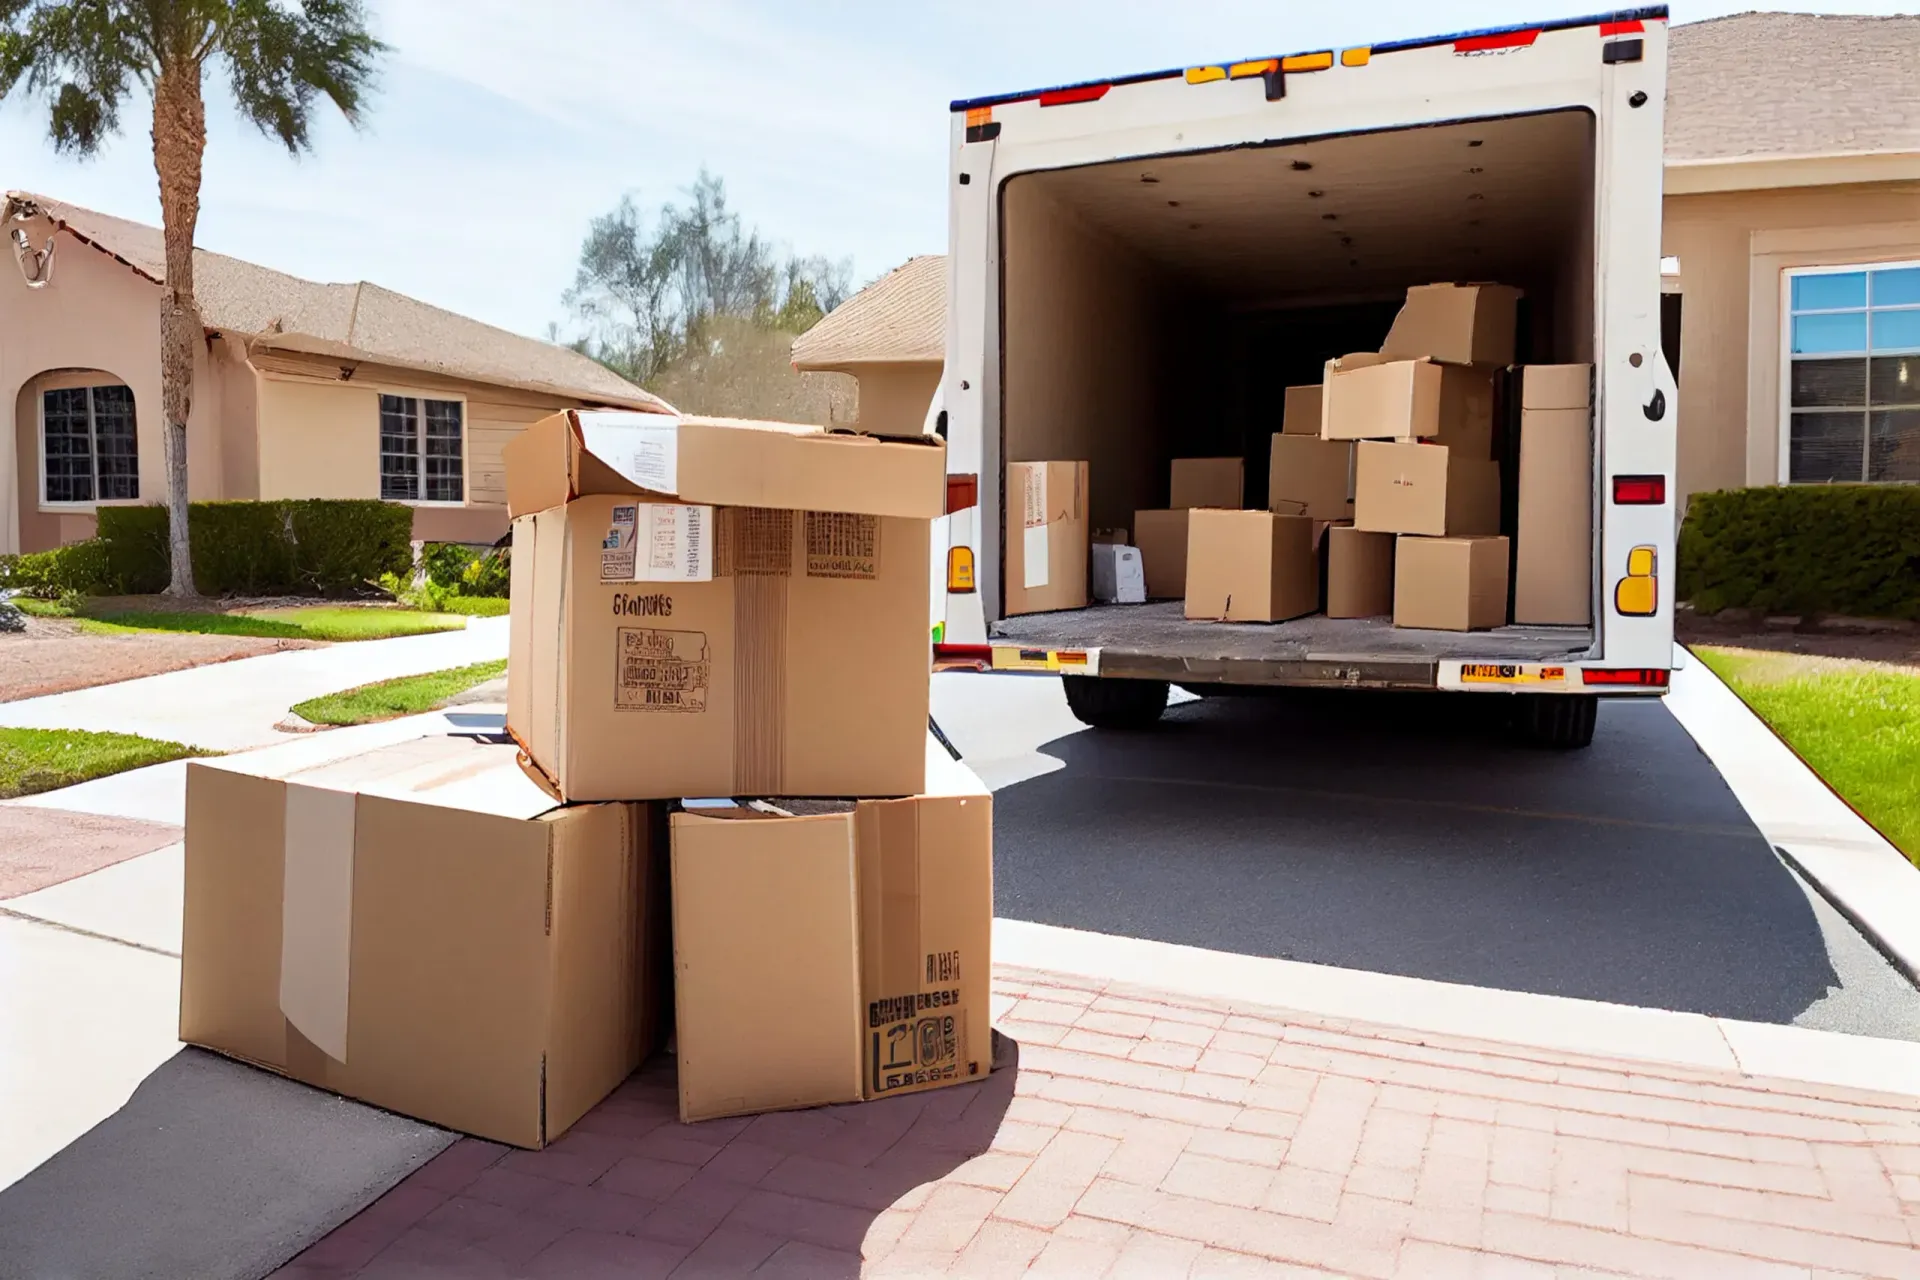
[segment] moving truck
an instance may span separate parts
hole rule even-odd
[[[1598,696],[1663,694],[1673,662],[1675,382],[1660,349],[1660,239],[1667,20],[1664,7],[1597,17],[1181,68],[952,103],[947,365],[928,420],[949,441],[948,512],[935,546],[934,641],[936,668],[1063,674],[1074,714],[1094,726],[1144,726],[1160,716],[1170,687],[1313,686],[1507,693],[1536,741],[1573,748],[1590,742]],[[1494,281],[1519,290],[1514,363],[1590,367],[1591,458],[1579,457],[1590,552],[1569,569],[1585,625],[1513,625],[1459,632],[1394,628],[1387,618],[1304,617],[1262,624],[1187,620],[1179,600],[1072,607],[1030,602],[1037,542],[1005,535],[1042,471],[1073,491],[1081,531],[1121,529],[1168,506],[1171,459],[1245,458],[1244,508],[1265,508],[1266,460],[1289,387],[1318,382],[1329,358],[1378,348],[1411,286]],[[1513,532],[1516,459],[1508,455],[1502,532]]]

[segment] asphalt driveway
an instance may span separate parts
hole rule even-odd
[[[1028,728],[1034,746],[1020,767],[983,766],[997,785],[996,913],[1006,917],[1245,953],[1462,983],[1920,1040],[1920,995],[1779,860],[1690,737],[1659,703],[1607,703],[1591,750],[1556,754],[1514,744],[1499,729],[1499,699],[1333,692],[1208,699],[1173,707],[1157,730],[1141,733],[1076,732],[1052,704],[1058,687],[963,675],[976,685],[941,689],[963,753],[1008,757]]]

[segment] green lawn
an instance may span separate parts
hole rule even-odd
[[[506,661],[501,660],[379,682],[311,699],[294,706],[291,711],[312,723],[337,726],[352,725],[426,712],[467,689],[505,673]]]
[[[1920,865],[1920,753],[1920,674],[1860,661],[1701,646],[1694,651],[1837,792],[1906,855]]]
[[[214,754],[180,744],[124,734],[0,727],[0,799],[34,794],[148,765],[187,757]]]
[[[51,602],[17,601],[28,612],[42,616],[71,617],[84,631],[95,634],[134,634],[157,631],[331,641],[373,640],[462,629],[467,618],[453,613],[429,613],[398,609],[326,605],[230,613],[185,611],[113,611],[91,616],[74,616]]]
[[[458,596],[445,599],[442,604],[446,612],[472,617],[489,617],[506,616],[509,612],[509,599],[502,597],[479,597]]]

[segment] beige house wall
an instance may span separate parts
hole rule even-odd
[[[862,430],[881,434],[900,435],[919,434],[924,426],[927,413],[939,388],[943,367],[939,361],[904,361],[847,366],[840,371],[854,375],[858,383],[857,415],[855,424]]]
[[[1679,258],[1681,306],[1678,487],[1682,493],[1780,482],[1782,274],[1793,267],[1920,259],[1920,182],[1894,182],[1775,190],[1668,195],[1664,207],[1663,253]]]

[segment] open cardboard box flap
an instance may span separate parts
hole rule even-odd
[[[618,410],[566,410],[533,424],[504,447],[509,513],[516,518],[592,494],[655,493],[691,504],[772,508],[933,519],[945,511],[945,443],[934,436],[884,437],[811,425],[656,414]]]

